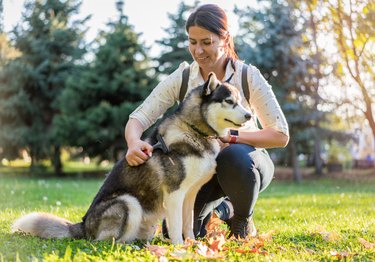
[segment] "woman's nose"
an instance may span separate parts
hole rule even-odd
[[[203,49],[201,45],[197,44],[196,49],[196,53],[199,54],[203,53]]]

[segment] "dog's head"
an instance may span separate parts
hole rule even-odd
[[[206,108],[202,112],[208,124],[220,135],[225,135],[228,128],[237,128],[242,126],[247,121],[251,119],[251,112],[241,105],[242,98],[238,89],[228,83],[223,83],[219,81],[214,73],[210,73],[207,82],[203,85],[202,94],[202,107]]]

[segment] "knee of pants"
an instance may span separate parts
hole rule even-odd
[[[254,166],[254,162],[249,154],[254,151],[255,151],[254,147],[248,145],[240,144],[232,144],[221,151],[216,159],[217,163],[217,170],[216,168],[217,173],[225,173],[229,171],[231,172],[235,171],[252,169]]]

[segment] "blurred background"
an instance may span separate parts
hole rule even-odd
[[[0,173],[41,174],[45,176],[67,176],[71,174],[102,174],[127,152],[123,131],[129,115],[164,77],[174,71],[182,61],[191,62],[184,24],[189,13],[197,6],[208,1],[162,1],[130,0],[126,1],[82,0],[1,0],[0,8]],[[237,51],[241,60],[256,66],[270,83],[285,114],[289,124],[291,139],[287,148],[268,150],[276,164],[279,177],[287,176],[296,181],[312,176],[319,177],[333,173],[339,176],[349,174],[356,175],[364,173],[375,175],[375,84],[375,1],[371,0],[307,0],[297,1],[279,0],[225,1],[209,1],[218,4],[228,12]]]

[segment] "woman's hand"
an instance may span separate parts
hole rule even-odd
[[[133,141],[130,143],[128,143],[128,150],[125,157],[130,167],[131,166],[137,166],[142,164],[152,156],[153,147],[148,143],[142,140],[138,139],[138,140]]]
[[[224,143],[228,143],[231,141],[231,137],[232,137],[229,129],[227,133],[225,136],[219,137],[220,141]]]

